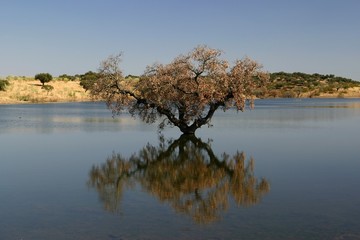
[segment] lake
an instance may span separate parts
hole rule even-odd
[[[360,99],[273,99],[269,100],[256,100],[254,110],[217,112],[212,121],[213,127],[204,126],[198,130],[194,138],[183,137],[176,128],[167,128],[159,135],[156,125],[148,125],[126,114],[113,118],[103,103],[68,103],[13,105],[0,105],[0,239],[238,239],[360,239]]]

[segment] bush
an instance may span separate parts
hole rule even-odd
[[[345,96],[344,92],[340,92],[337,97],[338,98],[345,98]]]
[[[10,84],[9,81],[5,80],[0,80],[0,91],[5,91],[6,87]]]
[[[25,102],[30,101],[31,98],[30,95],[21,95],[16,98],[20,101],[27,101]]]
[[[290,90],[287,91],[283,92],[282,91],[281,96],[283,98],[296,98],[296,93]]]

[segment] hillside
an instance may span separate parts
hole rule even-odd
[[[266,97],[300,98],[317,97],[360,97],[360,82],[345,78],[332,75],[310,74],[302,73],[298,72],[292,73],[279,72],[275,73],[270,73],[270,80],[269,84],[267,88]]]
[[[89,95],[80,85],[80,81],[70,81],[55,79],[44,86],[51,86],[44,89],[39,81],[33,78],[21,77],[7,77],[6,80],[9,83],[5,87],[4,91],[0,91],[0,104],[21,103],[29,103],[52,102],[70,102],[91,101],[91,97]]]

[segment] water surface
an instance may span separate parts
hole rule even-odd
[[[212,120],[213,128],[204,127],[198,130],[196,139],[181,139],[178,129],[166,129],[160,138],[156,126],[144,124],[126,114],[113,118],[103,103],[81,103],[18,105],[0,105],[0,239],[360,239],[360,163],[359,159],[360,139],[360,99],[277,99],[273,100],[257,100],[254,110],[217,112]]]

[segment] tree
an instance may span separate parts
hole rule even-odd
[[[72,81],[76,80],[76,76],[74,76],[66,74],[61,74],[63,75],[59,75],[58,78],[65,80],[69,80]]]
[[[53,78],[51,74],[47,73],[40,73],[35,75],[35,79],[38,80],[42,83],[42,84],[44,88],[45,83],[50,82]]]
[[[99,78],[98,73],[92,72],[93,71],[89,71],[82,75],[80,75],[80,84],[86,91],[92,88],[93,85],[97,80]]]
[[[111,155],[102,165],[94,165],[89,174],[88,186],[96,189],[105,209],[111,212],[120,212],[120,204],[126,189],[132,186],[137,185],[150,194],[154,196],[161,202],[168,204],[178,212],[191,216],[198,223],[208,223],[218,220],[229,207],[230,198],[239,206],[250,206],[258,204],[264,195],[270,191],[270,183],[264,178],[257,178],[254,172],[254,158],[247,160],[244,152],[238,152],[232,156],[224,153],[219,157],[213,151],[210,144],[204,142],[192,135],[185,134],[176,140],[166,140],[162,137],[158,146],[148,144],[139,151],[128,158],[123,157],[120,153]]]
[[[121,55],[111,56],[100,64],[99,78],[93,86],[91,92],[93,96],[104,99],[115,115],[126,109],[134,116],[138,116],[147,123],[154,123],[161,115],[166,117],[159,125],[160,129],[167,125],[177,126],[184,134],[194,134],[197,129],[204,125],[209,123],[215,111],[220,108],[224,110],[234,107],[241,111],[245,109],[246,103],[253,100],[254,92],[258,87],[263,86],[269,77],[267,73],[263,72],[260,65],[249,58],[235,61],[234,67],[230,67],[227,61],[220,58],[222,51],[200,45],[186,55],[177,56],[170,64],[155,64],[148,67],[143,75],[138,80],[125,79],[119,66]]]

